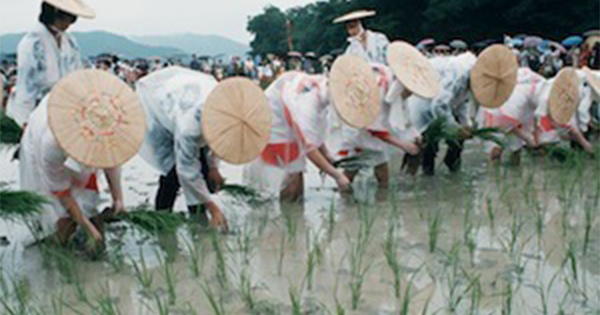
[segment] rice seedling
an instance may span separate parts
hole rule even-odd
[[[596,191],[594,195],[593,200],[585,203],[584,208],[584,229],[583,250],[583,256],[587,255],[593,224],[595,217],[596,209],[598,209],[600,197],[600,180],[596,185]]]
[[[370,269],[372,264],[365,262],[365,255],[369,240],[367,239],[361,239],[360,232],[359,233],[359,237],[355,242],[347,235],[350,251],[349,260],[350,258],[350,281],[349,286],[351,294],[351,302],[353,311],[357,309],[362,295],[362,287],[367,274]]]
[[[0,114],[0,144],[9,145],[17,145],[20,143],[23,132],[23,130],[13,119],[9,117],[2,111]]]
[[[291,304],[292,310],[292,314],[295,315],[302,315],[303,313],[302,308],[302,304],[300,298],[300,294],[297,288],[291,285],[288,289],[288,292]]]
[[[21,314],[25,315],[30,313],[31,309],[30,305],[31,297],[30,285],[26,278],[21,278],[23,279],[17,280],[11,279],[12,295],[14,298],[15,303],[11,303],[10,299],[10,295],[5,294],[0,298],[0,302],[4,309],[8,314],[14,315]]]
[[[254,246],[253,248],[251,233],[247,231],[250,229],[246,228],[236,235],[236,243],[238,251],[242,254],[242,263],[246,266],[250,264],[254,251]]]
[[[241,299],[246,307],[248,311],[253,311],[257,304],[257,300],[254,294],[254,288],[252,284],[251,277],[247,270],[243,270],[240,274],[239,292]]]
[[[285,255],[285,247],[286,235],[282,233],[280,239],[279,249],[278,260],[278,264],[277,268],[278,276],[282,275],[283,266]]]
[[[331,241],[333,237],[334,229],[335,231],[336,219],[336,212],[335,203],[333,199],[328,210],[327,215],[326,223],[327,227],[327,236],[329,241]]]
[[[313,285],[314,271],[315,267],[318,265],[322,258],[322,255],[318,241],[318,235],[311,236],[311,234],[317,234],[315,233],[311,233],[311,229],[306,232],[307,259],[306,266],[307,264],[307,270],[305,276],[306,281],[307,279],[307,288],[309,291],[312,290]]]
[[[441,220],[441,211],[439,210],[438,209],[433,217],[430,213],[428,220],[428,224],[429,246],[429,252],[432,253],[434,252],[437,246],[438,237],[440,232]]]
[[[169,304],[162,300],[159,294],[154,294],[154,299],[156,306],[156,310],[159,315],[168,315],[171,313],[169,308]]]
[[[294,244],[296,240],[297,228],[297,222],[293,214],[287,211],[283,213],[283,217],[286,228],[286,229],[288,244]]]
[[[122,314],[114,300],[110,295],[108,287],[108,283],[102,289],[101,287],[102,292],[100,293],[98,298],[96,299],[96,303],[87,303],[93,309],[95,314],[104,315],[120,315]]]
[[[176,291],[178,278],[178,274],[173,268],[173,264],[170,262],[165,260],[159,252],[156,252],[156,256],[158,260],[160,266],[163,273],[163,277],[165,281],[167,287],[167,291],[170,305],[175,305],[177,296]]]
[[[232,196],[236,198],[245,200],[249,205],[253,206],[257,206],[266,202],[267,200],[261,197],[260,193],[253,189],[249,187],[244,186],[235,184],[226,184],[221,187],[221,192],[225,192]]]
[[[495,222],[495,215],[493,203],[491,196],[487,196],[486,199],[486,203],[487,215],[489,223],[491,229],[494,230]]]
[[[110,221],[124,221],[138,231],[149,234],[164,233],[175,233],[179,227],[183,225],[186,221],[185,218],[178,214],[164,211],[155,211],[151,210],[146,206],[139,206],[132,210],[125,213],[119,213]],[[107,216],[111,214],[104,212]]]
[[[203,269],[206,255],[205,254],[205,249],[204,245],[196,245],[193,241],[189,240],[184,242],[189,255],[189,267],[192,274],[195,278],[199,278]]]
[[[49,202],[47,198],[43,196],[31,192],[23,191],[16,191],[0,190],[0,219],[9,220],[13,220],[30,218],[41,213],[43,205]]]
[[[211,307],[213,314],[218,315],[222,315],[226,314],[225,307],[223,301],[221,297],[216,295],[212,290],[209,284],[207,283],[201,287],[207,298]]]
[[[470,300],[471,302],[469,315],[474,315],[479,314],[479,311],[481,304],[482,291],[480,277],[479,275],[475,277],[470,279],[470,286],[471,296]]]
[[[140,259],[139,263],[131,256],[130,259],[134,271],[134,275],[140,285],[142,286],[143,290],[149,291],[151,289],[153,281],[153,274],[149,270],[147,265],[145,259],[142,249],[140,247],[139,251],[139,255]]]
[[[572,241],[571,243],[569,243],[567,247],[566,256],[563,262],[563,267],[567,265],[568,264],[571,270],[572,276],[576,283],[578,280],[578,276],[577,259],[575,245]]]
[[[392,222],[389,226],[387,236],[383,245],[383,249],[386,262],[393,276],[393,286],[396,298],[400,299],[401,289],[401,280],[403,273],[403,269],[397,255],[398,244],[395,236],[396,232],[395,226]]]
[[[216,277],[222,289],[226,289],[228,287],[227,264],[226,265],[225,253],[223,248],[218,234],[214,231],[210,233],[212,246],[215,253],[216,265]]]

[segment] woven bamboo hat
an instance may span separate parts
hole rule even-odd
[[[595,74],[588,67],[584,67],[583,69],[586,79],[587,82],[597,95],[600,95],[600,78]]]
[[[421,97],[428,99],[434,98],[440,92],[439,80],[439,76],[427,58],[412,45],[402,41],[398,41],[389,45],[388,52],[388,63],[398,79],[408,90]]]
[[[565,67],[559,72],[554,81],[550,93],[548,102],[549,114],[554,121],[560,124],[565,124],[569,122],[577,109],[580,99],[579,90],[580,80],[575,69],[571,67]]]
[[[518,64],[516,58],[509,48],[499,44],[495,44],[485,49],[480,55],[476,63],[471,72],[471,89],[480,105],[487,108],[497,108],[503,105],[508,99],[512,93],[516,85],[518,72]]]
[[[354,11],[346,14],[335,19],[333,22],[335,24],[348,22],[356,20],[360,20],[369,17],[375,16],[376,12],[375,11],[367,10],[357,10],[359,11]]]
[[[341,119],[347,124],[356,128],[364,128],[373,123],[380,113],[380,94],[378,86],[371,67],[367,62],[359,57],[351,55],[344,55],[337,58],[332,67],[330,74],[329,86],[333,104]]]
[[[51,91],[48,102],[48,120],[50,128],[60,147],[73,159],[86,166],[96,168],[108,168],[122,165],[137,153],[144,139],[146,130],[146,116],[136,93],[117,77],[103,71],[95,70],[79,70],[68,75],[57,83]]]
[[[266,97],[261,89],[249,79],[238,77],[224,80],[212,90],[204,104],[202,120],[203,135],[214,154],[226,161],[233,164],[242,164],[252,161],[264,150],[270,138],[272,122],[272,113]]]
[[[81,0],[45,0],[43,1],[61,10],[74,15],[85,18],[92,19],[96,17],[95,11],[89,6]]]

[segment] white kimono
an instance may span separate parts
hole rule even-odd
[[[373,62],[387,65],[387,52],[389,44],[389,39],[382,33],[366,30],[367,44],[367,48],[364,47],[359,40],[353,37],[348,39],[349,45],[346,50],[345,54],[355,55],[360,57],[369,62]]]
[[[74,37],[67,33],[62,34],[60,49],[54,36],[43,24],[38,23],[32,31],[26,34],[20,42],[17,49],[18,61],[18,75],[15,93],[9,100],[7,114],[21,125],[27,123],[30,115],[43,97],[48,94],[56,82],[71,72],[82,68],[82,65],[79,48]]]
[[[287,72],[274,81],[265,92],[273,113],[272,128],[269,143],[258,159],[245,167],[245,180],[249,184],[260,190],[275,194],[286,186],[288,175],[305,171],[306,165],[306,154],[322,146],[326,138],[326,133],[328,125],[327,112],[329,104],[327,81],[326,77],[321,75],[310,75],[299,72]]]
[[[382,164],[388,162],[390,157],[389,150],[389,146],[383,139],[391,136],[394,132],[391,121],[390,115],[393,107],[403,107],[401,94],[404,88],[395,78],[391,69],[382,64],[372,62],[371,66],[374,72],[378,85],[381,97],[380,112],[376,120],[366,128],[361,129],[352,127],[342,123],[341,132],[341,143],[337,154],[339,158],[355,156],[360,156],[369,167],[374,167]],[[405,112],[394,110],[395,115],[405,116]],[[395,119],[402,121],[402,116]]]
[[[188,207],[206,203],[211,201],[210,193],[202,174],[202,166],[200,160],[200,148],[207,146],[202,134],[202,112],[204,103],[207,97],[218,83],[212,76],[195,71],[178,67],[170,67],[157,71],[137,82],[136,89],[138,95],[147,115],[148,130],[140,154],[146,161],[164,175],[168,173],[175,167]],[[217,160],[213,158],[208,160],[212,167],[216,167]]]
[[[509,98],[501,107],[494,109],[480,108],[478,120],[481,126],[501,129],[505,132],[510,132],[516,128],[520,128],[529,133],[532,133],[534,128],[534,114],[547,100],[551,86],[551,82],[549,82],[543,77],[528,68],[520,68],[518,71],[516,86]],[[506,147],[510,152],[515,152],[521,149],[525,145],[524,141],[513,135],[498,134],[497,136],[505,141]],[[485,141],[485,150],[488,154],[493,149],[500,146],[498,144],[490,141]]]
[[[56,229],[55,225],[58,219],[68,216],[66,209],[62,206],[57,197],[63,195],[70,194],[77,202],[85,216],[91,217],[97,214],[97,207],[99,203],[99,194],[95,170],[84,167],[68,157],[58,144],[49,127],[47,111],[48,97],[45,97],[31,115],[29,123],[21,142],[19,168],[21,189],[46,196],[50,202],[44,205],[40,220],[45,237]]]
[[[434,98],[430,100],[414,95],[407,100],[407,104],[411,117],[411,122],[419,133],[423,133],[436,118],[445,118],[448,123],[452,125],[472,126],[472,121],[470,115],[470,109],[474,101],[469,88],[469,84],[470,72],[476,61],[476,57],[470,53],[465,53],[457,56],[439,57],[430,59],[433,66],[440,76],[440,85],[441,89],[438,95]]]
[[[535,112],[536,123],[541,130],[540,140],[540,144],[557,143],[564,137],[568,136],[570,128],[577,128],[583,133],[588,131],[591,115],[590,111],[593,100],[593,92],[591,88],[587,83],[583,70],[577,70],[577,74],[580,80],[580,84],[578,88],[580,100],[576,111],[570,121],[564,125],[560,125],[552,121],[550,118],[548,107],[548,100],[552,84],[554,80],[549,80],[547,91],[540,96],[541,100],[540,105]]]

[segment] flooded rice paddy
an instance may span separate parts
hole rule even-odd
[[[435,177],[394,177],[391,188],[378,190],[372,176],[365,174],[357,179],[354,196],[339,196],[332,181],[322,179],[314,168],[309,171],[304,203],[296,205],[283,205],[273,202],[251,205],[241,198],[221,193],[217,198],[228,216],[232,233],[225,235],[214,234],[195,226],[185,226],[175,234],[147,235],[119,223],[108,227],[106,255],[97,262],[45,245],[28,246],[32,239],[24,223],[0,222],[0,234],[8,237],[10,244],[0,248],[0,311],[7,314],[600,314],[600,231],[599,227],[600,167],[598,160],[582,157],[565,164],[526,154],[521,167],[488,167],[479,144],[470,144],[464,154],[463,172],[452,175],[441,165]],[[123,179],[127,205],[132,206],[153,202],[157,176],[143,161],[136,157],[124,169]],[[17,162],[10,162],[11,152],[3,151],[0,162],[1,179],[8,187],[17,188]],[[224,165],[223,173],[231,183],[242,183],[241,168]],[[175,207],[181,211],[186,208],[182,196]],[[393,171],[400,168],[398,158],[391,163]],[[108,204],[109,198],[106,192],[102,195]]]

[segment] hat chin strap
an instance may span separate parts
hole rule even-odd
[[[357,35],[349,37],[355,39],[359,41],[363,40],[362,39],[362,37],[366,31],[363,26],[362,23],[359,23],[358,28],[359,26],[359,33]]]

